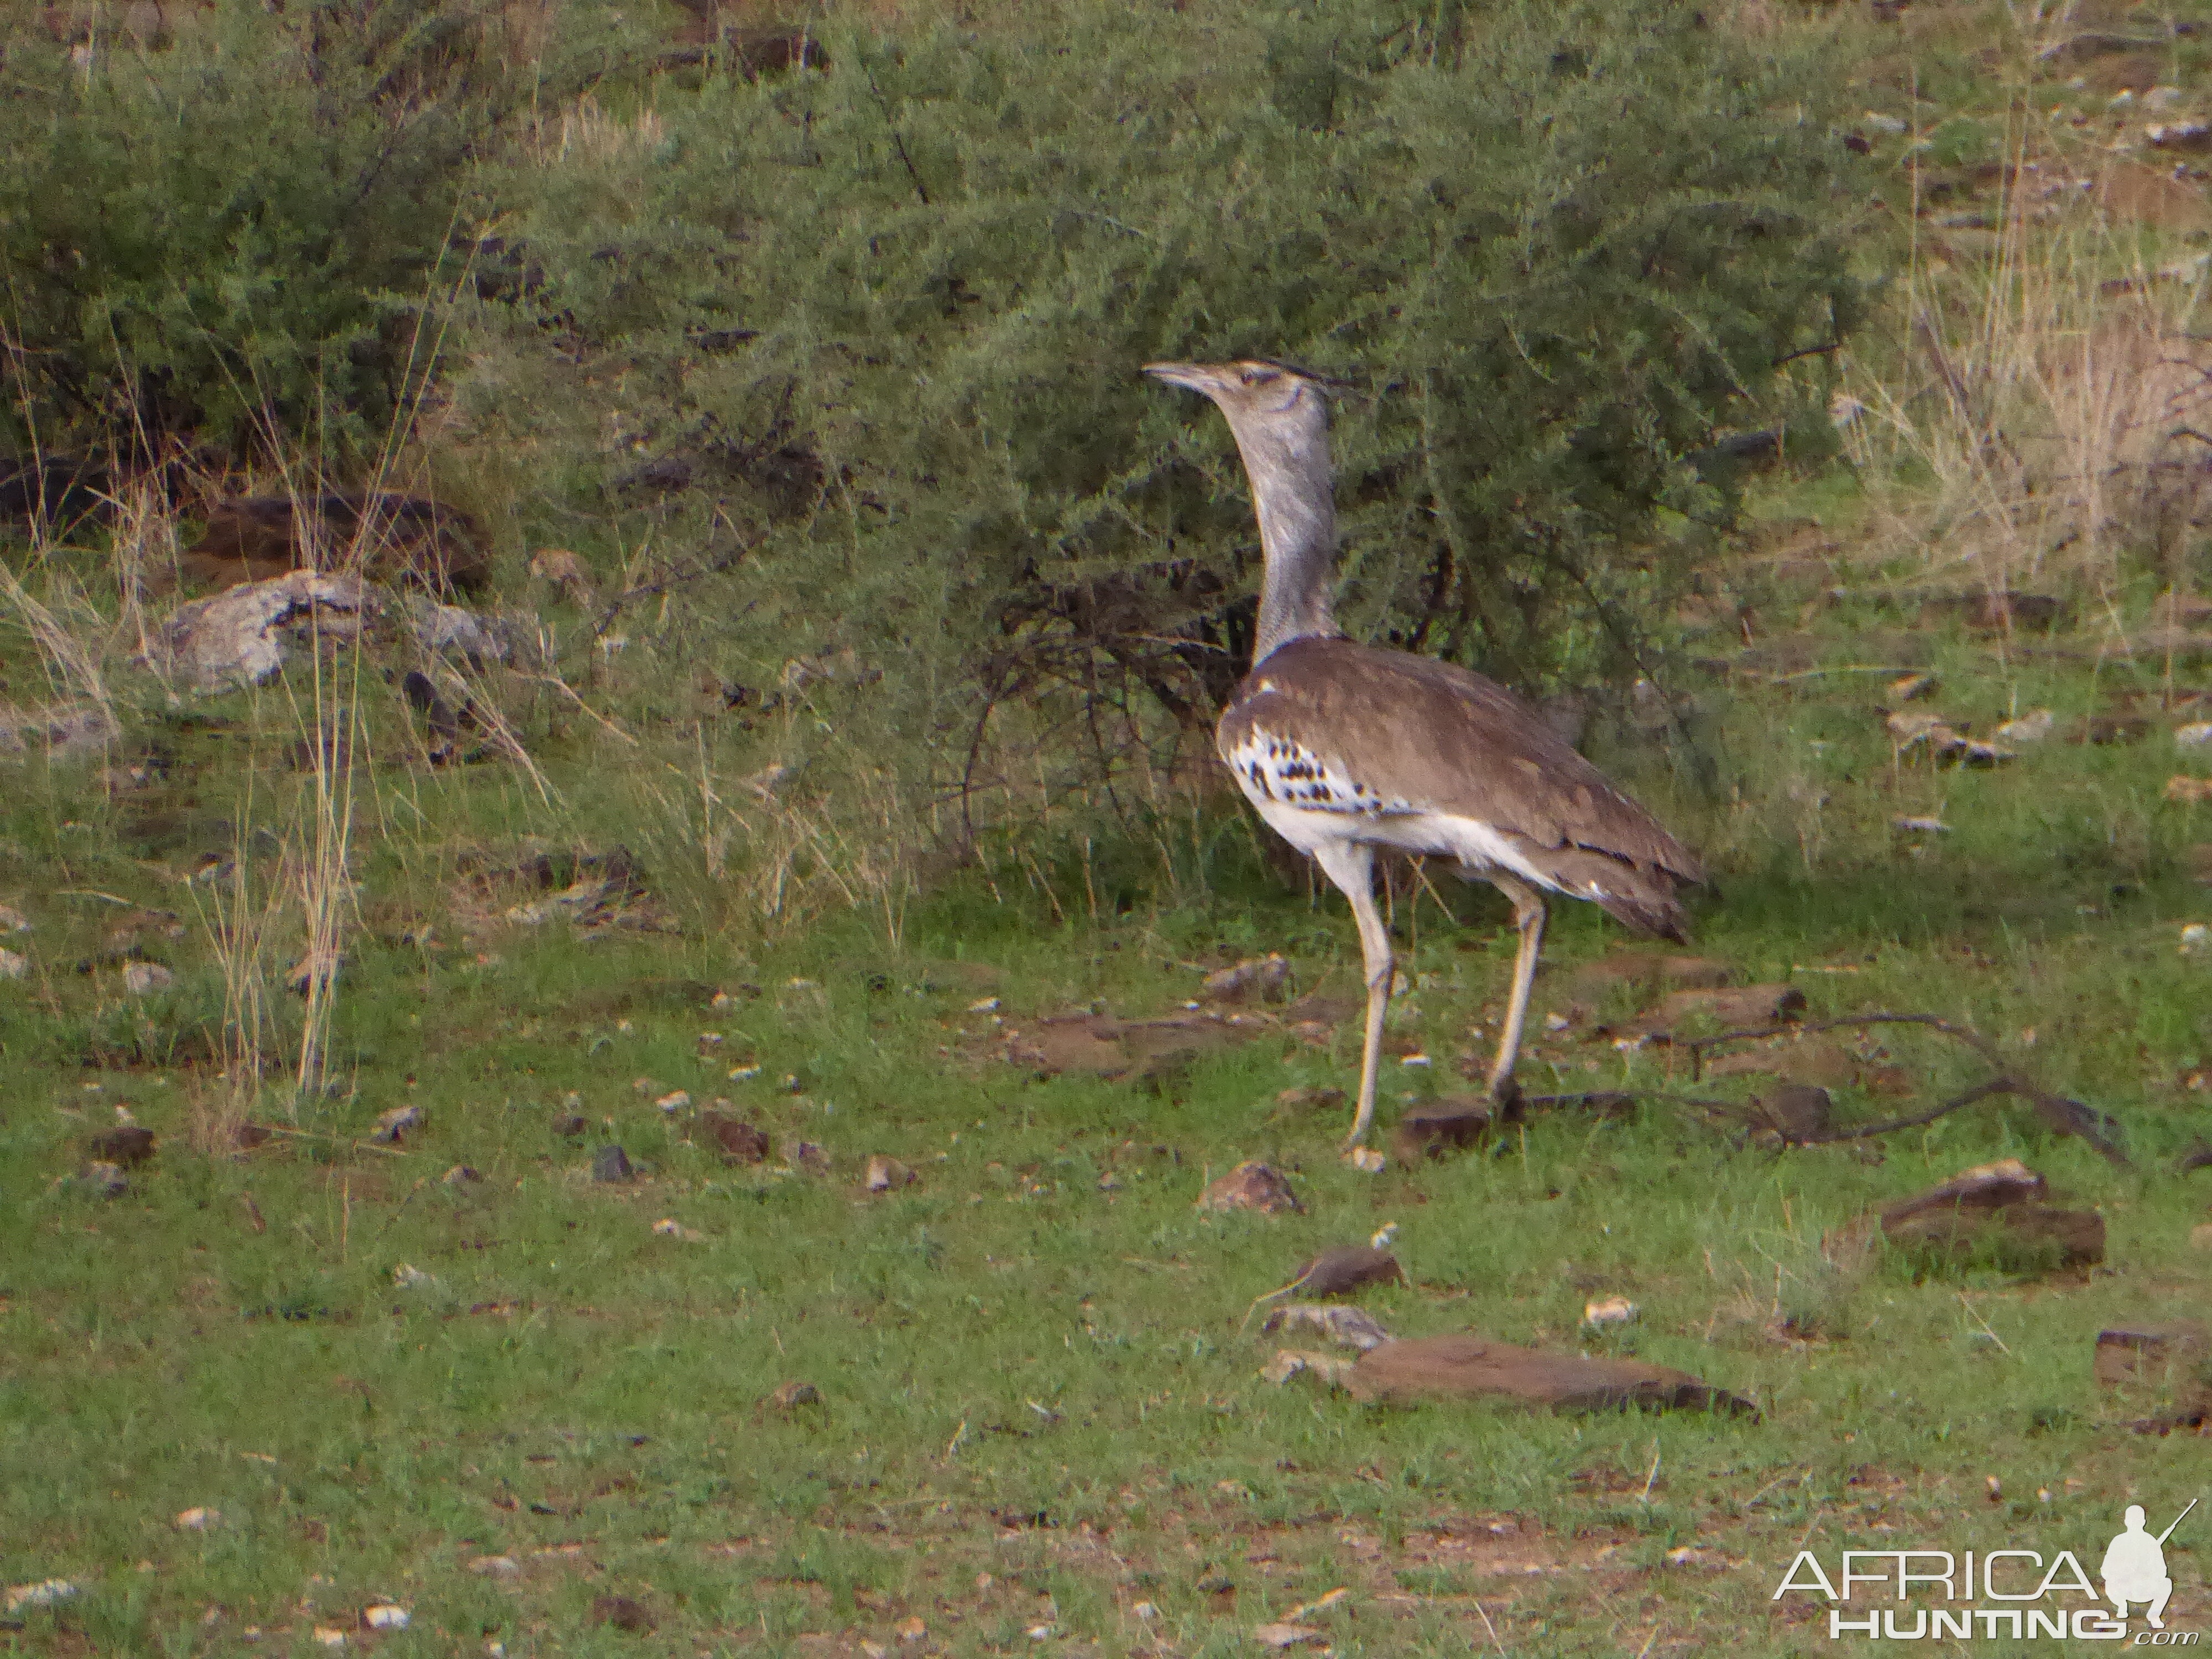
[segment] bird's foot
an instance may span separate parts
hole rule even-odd
[[[1523,1116],[1523,1096],[1516,1079],[1511,1073],[1492,1079],[1491,1091],[1497,1121],[1500,1122],[1518,1122]]]

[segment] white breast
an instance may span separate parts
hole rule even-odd
[[[1240,744],[1223,755],[1242,788],[1265,821],[1294,847],[1309,854],[1331,842],[1357,842],[1456,860],[1470,876],[1501,868],[1547,890],[1560,890],[1556,882],[1534,868],[1509,837],[1489,823],[1423,806],[1401,797],[1384,795],[1354,777],[1345,766],[1294,741],[1254,726]]]

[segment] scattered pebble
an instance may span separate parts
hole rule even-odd
[[[754,1080],[761,1075],[762,1068],[757,1065],[748,1065],[732,1068],[727,1074],[728,1080],[740,1082]]]
[[[1268,1650],[1279,1651],[1306,1644],[1321,1644],[1326,1642],[1326,1636],[1318,1630],[1291,1623],[1268,1623],[1255,1626],[1252,1633],[1255,1640]]]
[[[1639,1317],[1640,1310],[1638,1304],[1621,1296],[1590,1300],[1585,1306],[1584,1322],[1592,1328],[1601,1329],[1632,1322]]]
[[[1216,1002],[1235,1002],[1254,998],[1268,1000],[1278,999],[1289,985],[1291,976],[1291,966],[1279,954],[1272,953],[1263,957],[1246,959],[1231,967],[1206,975],[1200,989],[1203,1000]]]
[[[1263,1325],[1263,1334],[1304,1329],[1313,1330],[1337,1345],[1367,1352],[1391,1340],[1389,1334],[1372,1316],[1357,1306],[1310,1303],[1291,1303],[1272,1310]]]
[[[203,1506],[194,1506],[179,1512],[173,1518],[173,1525],[179,1530],[205,1531],[220,1525],[222,1517],[219,1510]]]
[[[449,1186],[461,1186],[483,1182],[483,1177],[480,1171],[467,1164],[456,1164],[449,1169],[442,1178],[444,1183]]]
[[[403,1288],[415,1289],[429,1287],[437,1284],[434,1277],[405,1262],[401,1262],[392,1269],[392,1277],[394,1284]]]
[[[467,1564],[467,1571],[480,1577],[508,1577],[519,1576],[522,1570],[520,1562],[509,1555],[489,1555],[473,1558]]]
[[[1141,1620],[1149,1621],[1159,1617],[1159,1610],[1156,1605],[1149,1601],[1140,1601],[1133,1605],[1131,1610],[1133,1615]]]
[[[171,988],[176,984],[175,975],[172,970],[158,963],[133,962],[125,964],[123,977],[125,991],[134,996],[149,996]]]
[[[348,1634],[343,1629],[334,1626],[317,1626],[313,1628],[313,1639],[322,1647],[333,1650],[345,1647]]]
[[[894,1626],[894,1632],[902,1644],[910,1644],[924,1640],[928,1634],[927,1623],[920,1616],[909,1616]]]
[[[618,1145],[609,1144],[599,1148],[593,1159],[592,1178],[595,1182],[617,1183],[628,1182],[634,1177],[635,1170],[623,1149]]]
[[[2212,930],[2202,922],[2185,925],[2180,931],[2179,946],[2180,954],[2186,957],[2212,955]]]
[[[2049,736],[2054,726],[2054,714],[2048,708],[2039,708],[2027,714],[2005,722],[1995,728],[1991,736],[2000,742],[2029,744],[2039,742]]]
[[[2192,748],[2212,745],[2212,721],[2186,723],[2173,729],[2172,737],[2177,746]]]
[[[996,996],[990,996],[975,1000],[968,1006],[966,1012],[972,1014],[982,1014],[997,1012],[1002,1006],[1001,999]]]
[[[1195,1207],[1201,1212],[1217,1212],[1235,1210],[1254,1210],[1264,1214],[1302,1213],[1304,1208],[1284,1176],[1263,1162],[1246,1161],[1206,1186]]]
[[[877,1153],[870,1158],[866,1168],[864,1186],[869,1193],[881,1193],[914,1184],[919,1180],[915,1171],[897,1159]]]
[[[693,1099],[687,1091],[678,1090],[659,1097],[654,1103],[663,1114],[671,1115],[690,1107]]]
[[[1938,818],[1928,817],[1901,816],[1893,818],[1892,826],[1894,830],[1908,834],[1949,834],[1949,826]]]
[[[1402,1067],[1415,1068],[1431,1067],[1434,1064],[1431,1056],[1425,1052],[1417,1051],[1401,1057],[1400,1062]]]
[[[77,1586],[70,1581],[58,1578],[9,1586],[0,1595],[5,1612],[11,1614],[22,1608],[51,1607],[74,1598],[80,1593]]]
[[[396,1604],[376,1603],[363,1608],[362,1621],[365,1628],[374,1631],[403,1630],[409,1626],[410,1616],[407,1609]]]
[[[406,1133],[421,1127],[424,1122],[424,1115],[420,1107],[411,1104],[389,1109],[380,1115],[371,1137],[373,1141],[382,1144],[398,1145],[402,1143]]]
[[[1352,1150],[1349,1155],[1348,1161],[1353,1168],[1364,1173],[1374,1174],[1381,1172],[1388,1165],[1388,1157],[1376,1148],[1361,1146]]]
[[[0,948],[0,976],[11,980],[23,978],[27,973],[30,964],[27,957],[14,951]]]
[[[32,931],[32,924],[21,911],[10,905],[0,904],[0,933],[15,933]]]
[[[783,1152],[787,1166],[816,1174],[826,1174],[831,1167],[831,1161],[826,1150],[818,1144],[803,1139],[794,1139],[786,1143]]]
[[[629,1597],[602,1594],[594,1599],[589,1613],[590,1622],[599,1625],[610,1625],[618,1630],[630,1633],[647,1632],[654,1629],[654,1621],[644,1606]]]
[[[81,1185],[97,1196],[108,1199],[118,1198],[128,1190],[128,1181],[118,1166],[111,1161],[95,1159],[88,1162],[72,1184]]]
[[[654,1235],[671,1238],[685,1243],[703,1242],[705,1235],[684,1226],[672,1218],[659,1220],[653,1224],[652,1231]]]
[[[2212,800],[2212,778],[2195,778],[2182,774],[2169,778],[2163,793],[2166,799],[2185,805],[2198,805]]]

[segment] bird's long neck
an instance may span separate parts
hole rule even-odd
[[[1264,556],[1264,570],[1254,656],[1255,665],[1283,644],[1299,638],[1338,636],[1331,597],[1336,544],[1332,478],[1325,426],[1316,434],[1293,434],[1287,443],[1273,434],[1253,442],[1239,433],[1239,444],[1253,490]]]

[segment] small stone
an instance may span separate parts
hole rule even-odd
[[[589,1125],[583,1116],[574,1113],[556,1115],[552,1121],[553,1131],[559,1136],[570,1139],[580,1137],[588,1132]]]
[[[1370,1314],[1355,1306],[1291,1302],[1272,1311],[1263,1325],[1263,1334],[1305,1328],[1314,1330],[1340,1346],[1367,1352],[1391,1340],[1389,1334]]]
[[[864,1185],[867,1192],[878,1194],[915,1184],[918,1179],[915,1171],[897,1159],[881,1154],[871,1156],[866,1169]]]
[[[1378,1149],[1360,1146],[1352,1150],[1347,1156],[1347,1160],[1352,1168],[1364,1173],[1373,1174],[1379,1173],[1387,1166],[1389,1158]]]
[[[1427,1158],[1440,1158],[1449,1152],[1477,1146],[1496,1123],[1496,1113],[1489,1104],[1463,1097],[1449,1097],[1407,1112],[1401,1117],[1394,1133],[1393,1146],[1401,1163],[1410,1165]]]
[[[1246,1161],[1206,1187],[1195,1207],[1205,1213],[1249,1209],[1265,1214],[1302,1213],[1304,1208],[1284,1176],[1263,1162]]]
[[[928,1634],[927,1623],[920,1616],[910,1616],[899,1621],[894,1627],[894,1633],[902,1644],[913,1644],[925,1639]]]
[[[467,1571],[480,1577],[508,1577],[520,1576],[522,1571],[520,1563],[513,1557],[505,1555],[488,1555],[473,1558],[467,1564]]]
[[[0,948],[0,976],[10,980],[21,979],[27,974],[30,965],[27,957],[14,951]]]
[[[347,1632],[337,1626],[317,1626],[313,1627],[312,1636],[314,1642],[324,1648],[333,1650],[343,1648],[347,1642]]]
[[[129,1189],[127,1179],[118,1167],[112,1162],[96,1159],[88,1162],[79,1178],[82,1184],[98,1196],[109,1199],[119,1197]]]
[[[2186,957],[2212,955],[2212,929],[2203,923],[2191,923],[2183,927],[2179,933],[2178,945],[2179,953]]]
[[[817,1143],[803,1139],[793,1139],[787,1143],[782,1152],[787,1167],[815,1174],[827,1174],[831,1167],[831,1161],[826,1150]]]
[[[195,1506],[179,1512],[173,1518],[173,1525],[179,1530],[205,1531],[220,1525],[222,1517],[218,1510],[203,1506]]]
[[[2184,805],[2198,805],[2212,800],[2212,778],[2199,779],[2184,775],[2178,775],[2169,778],[2163,793],[2165,799]]]
[[[407,1609],[396,1604],[377,1602],[364,1608],[362,1616],[363,1627],[372,1631],[404,1630],[410,1625],[410,1616]]]
[[[971,1014],[985,1014],[997,1012],[1002,1006],[1001,1000],[997,995],[980,999],[968,1005],[966,1012]]]
[[[1395,1256],[1379,1246],[1334,1248],[1310,1260],[1300,1272],[1293,1285],[1306,1297],[1324,1298],[1346,1294],[1371,1284],[1405,1284],[1405,1275]]]
[[[2212,745],[2212,721],[2201,721],[2185,724],[2173,728],[2172,738],[2177,746],[2186,748],[2195,748]]]
[[[456,1187],[480,1183],[484,1178],[479,1170],[467,1164],[456,1164],[449,1169],[442,1177],[444,1184]]]
[[[1892,818],[1892,829],[1901,834],[1949,834],[1949,826],[1937,817],[1914,816],[1901,816]]]
[[[1158,1618],[1160,1611],[1156,1605],[1149,1601],[1140,1601],[1133,1605],[1131,1610],[1133,1615],[1142,1621],[1149,1621]]]
[[[1583,1316],[1584,1323],[1593,1328],[1602,1329],[1633,1322],[1641,1316],[1638,1305],[1622,1297],[1615,1296],[1600,1300],[1596,1298],[1587,1303]]]
[[[421,1127],[424,1122],[424,1115],[418,1106],[410,1104],[389,1109],[379,1115],[370,1139],[376,1143],[396,1145],[401,1144],[408,1132]]]
[[[668,1237],[682,1243],[702,1242],[705,1236],[682,1224],[672,1218],[658,1220],[653,1224],[652,1231],[655,1236]]]
[[[33,925],[20,910],[10,905],[0,903],[0,933],[26,933],[33,930]]]
[[[74,1598],[79,1594],[78,1587],[69,1580],[51,1578],[46,1580],[9,1586],[0,1595],[0,1602],[6,1613],[12,1614],[25,1607],[42,1607],[53,1606]]]
[[[137,1167],[150,1159],[155,1149],[155,1138],[149,1131],[134,1124],[125,1124],[91,1137],[87,1147],[93,1156],[125,1169]]]
[[[1930,695],[1941,686],[1937,676],[1928,673],[1911,673],[1893,681],[1887,689],[1888,696],[1900,702],[1918,699]]]
[[[1993,730],[1991,735],[1997,742],[2017,744],[2033,744],[2047,738],[2053,728],[2055,719],[2052,711],[2046,708],[2039,708],[2025,714],[2002,723]]]
[[[802,1406],[823,1404],[823,1398],[817,1388],[811,1382],[794,1379],[781,1382],[768,1397],[764,1404],[775,1410],[788,1412]]]
[[[1216,1003],[1232,1003],[1253,1000],[1276,1000],[1285,993],[1291,980],[1291,965],[1279,954],[1272,953],[1263,957],[1243,960],[1231,967],[1207,975],[1201,986],[1201,999]]]
[[[635,1171],[623,1149],[618,1145],[609,1144],[599,1148],[593,1159],[592,1178],[595,1182],[610,1183],[626,1182],[634,1178]]]
[[[641,1604],[629,1596],[602,1595],[593,1599],[589,1613],[590,1621],[596,1625],[607,1625],[627,1633],[650,1632],[655,1626],[650,1613]]]
[[[754,1124],[727,1115],[718,1109],[729,1103],[726,1101],[717,1101],[717,1109],[710,1109],[701,1115],[700,1122],[720,1152],[724,1163],[732,1164],[756,1164],[765,1161],[769,1150],[768,1136]]]
[[[678,1090],[659,1097],[654,1103],[663,1114],[671,1115],[690,1107],[693,1099],[688,1091]]]
[[[434,1286],[436,1283],[434,1277],[405,1262],[401,1262],[392,1269],[392,1277],[394,1285],[402,1288],[420,1289]]]
[[[1324,1645],[1327,1639],[1323,1632],[1316,1629],[1289,1623],[1268,1623],[1255,1626],[1252,1633],[1256,1642],[1271,1650],[1279,1651],[1306,1644]]]
[[[134,996],[149,996],[172,988],[176,981],[174,972],[161,964],[135,962],[125,964],[123,977],[125,991]]]

